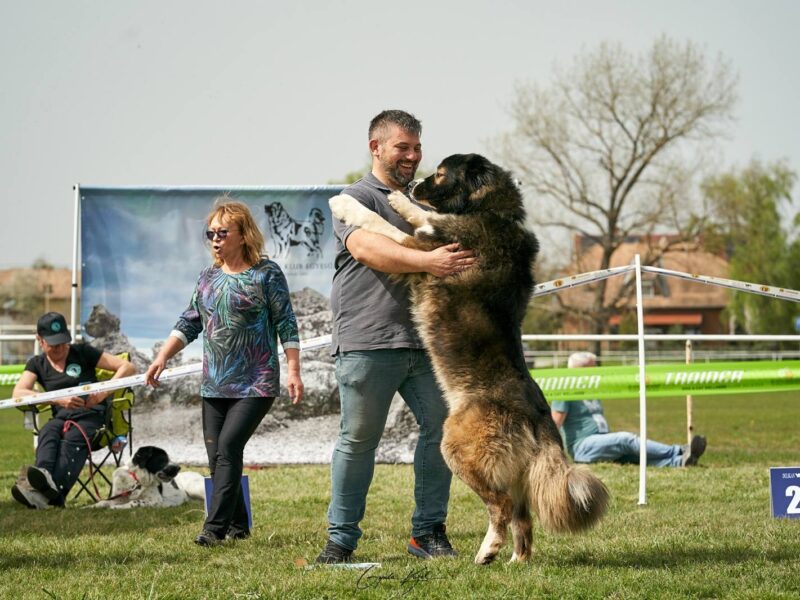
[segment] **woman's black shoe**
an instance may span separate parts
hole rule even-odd
[[[208,530],[204,530],[195,538],[194,543],[201,546],[208,547],[220,544],[225,541],[216,534]]]
[[[243,540],[249,538],[251,535],[250,531],[231,527],[227,530],[226,539],[239,540]]]

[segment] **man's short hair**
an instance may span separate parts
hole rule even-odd
[[[593,366],[597,364],[597,357],[594,353],[588,352],[575,352],[568,357],[568,367],[573,368]]]
[[[368,135],[368,139],[378,139],[382,142],[386,135],[386,131],[390,125],[396,125],[405,132],[420,136],[422,132],[422,125],[420,121],[410,113],[400,110],[384,110],[373,118],[370,123]]]

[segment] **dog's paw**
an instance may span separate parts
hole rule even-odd
[[[353,209],[353,205],[360,205],[355,198],[346,194],[340,194],[329,199],[329,205],[333,214],[336,218],[349,224],[354,224],[349,221],[349,218],[352,218]]]
[[[496,553],[488,553],[480,552],[475,556],[474,563],[478,565],[488,565],[492,563],[495,559],[497,555]]]
[[[407,196],[405,196],[402,192],[398,191],[394,191],[389,194],[387,199],[390,205],[396,212],[400,213],[404,208],[408,207],[411,203]]]

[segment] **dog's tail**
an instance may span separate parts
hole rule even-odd
[[[552,533],[576,533],[593,527],[604,515],[610,498],[608,489],[586,466],[570,466],[560,445],[553,443],[545,443],[539,448],[529,469],[530,494],[532,509],[536,512],[543,527]]]

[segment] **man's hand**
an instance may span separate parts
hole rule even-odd
[[[429,263],[426,269],[427,272],[437,277],[444,277],[458,273],[473,267],[478,260],[475,256],[473,250],[462,250],[458,243],[453,243],[434,249],[428,253]]]

